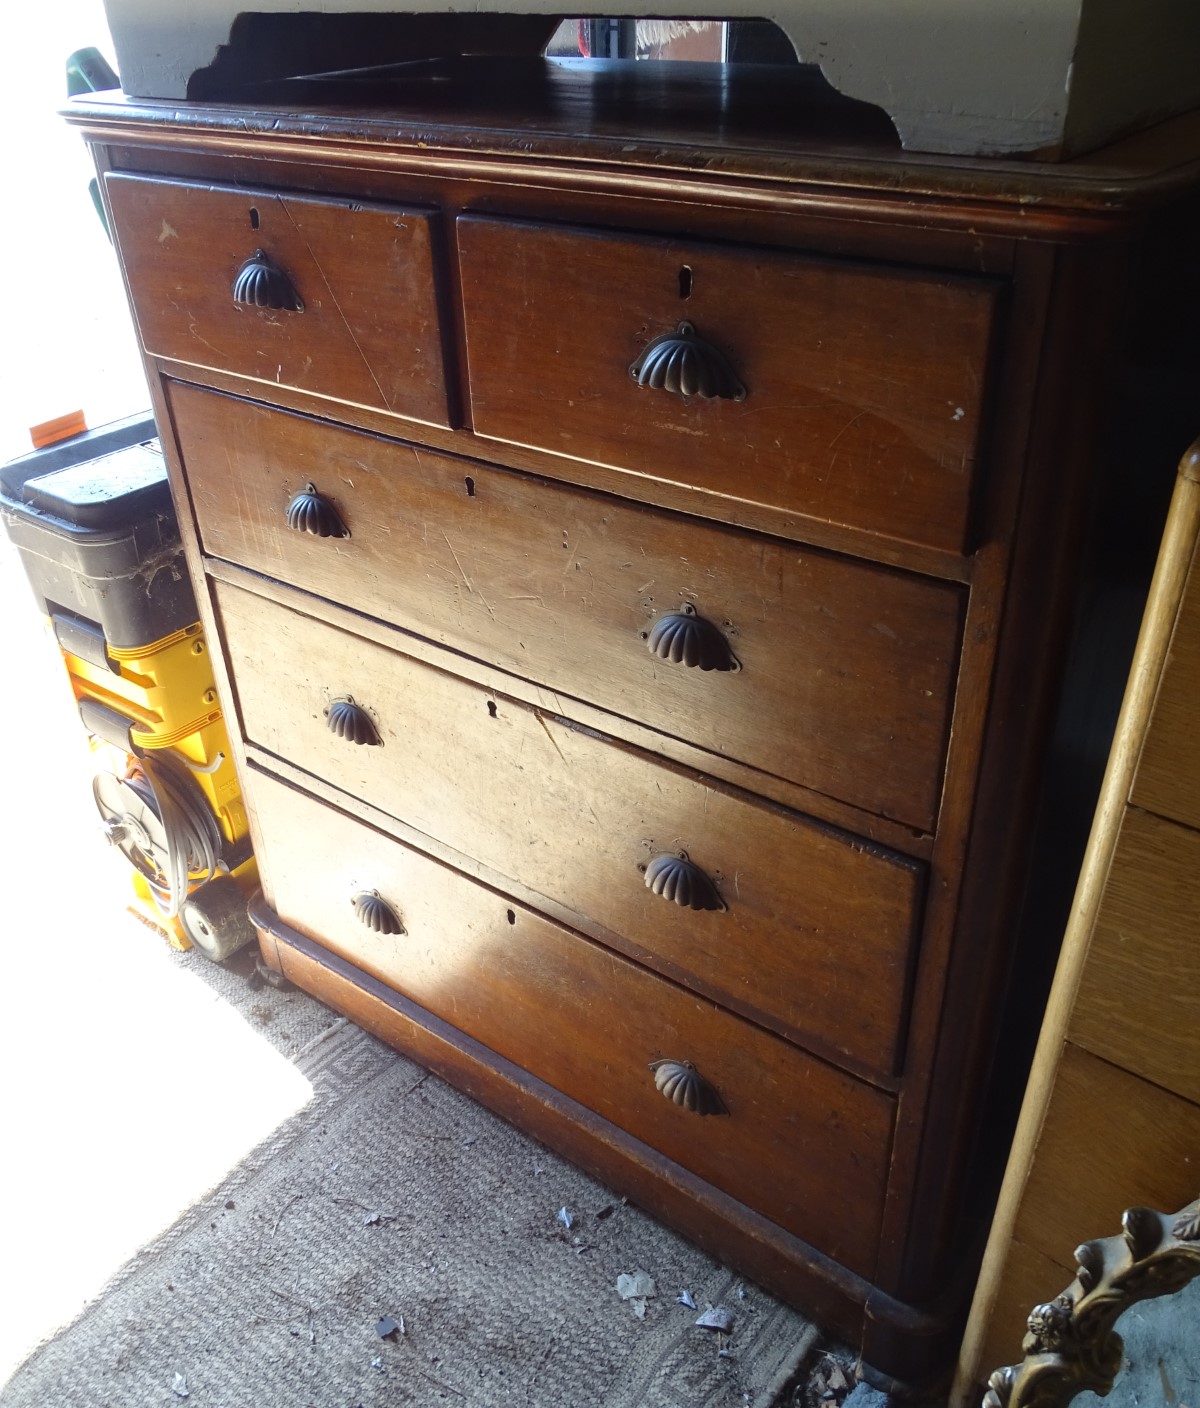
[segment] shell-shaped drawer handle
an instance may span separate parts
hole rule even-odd
[[[291,499],[286,510],[286,523],[290,530],[323,538],[350,538],[350,533],[331,502],[317,491],[313,483],[309,483]]]
[[[654,893],[684,908],[699,911],[725,911],[727,907],[709,876],[684,853],[660,854],[649,863],[645,872],[645,885]]]
[[[382,738],[368,711],[348,696],[333,701],[325,712],[327,724],[331,732],[345,741],[362,746],[381,746]]]
[[[678,611],[665,614],[655,622],[647,637],[647,644],[651,653],[664,660],[705,671],[738,672],[741,666],[721,631],[711,622],[697,614],[691,603],[684,603]]]
[[[650,1063],[649,1068],[654,1074],[656,1089],[673,1104],[701,1116],[727,1114],[728,1110],[714,1086],[698,1073],[691,1062],[671,1059],[662,1059]]]
[[[402,935],[406,931],[395,909],[382,898],[376,889],[356,895],[351,902],[358,919],[365,927],[373,932],[384,935]]]
[[[683,320],[673,332],[663,334],[650,341],[629,368],[629,373],[639,386],[663,390],[684,397],[720,398],[741,401],[746,397],[746,389],[721,351],[713,344],[698,335],[691,322]]]
[[[299,313],[304,311],[304,304],[289,276],[271,260],[261,248],[239,268],[231,290],[234,301],[244,305]]]

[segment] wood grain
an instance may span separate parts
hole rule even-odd
[[[276,385],[285,385],[443,426],[451,425],[434,273],[431,213],[253,189],[243,190],[109,173],[106,182],[108,199],[145,351]],[[249,307],[234,302],[231,289],[240,266],[260,248],[289,275],[305,305],[301,313]]]
[[[1063,1053],[1044,1128],[1014,1232],[1015,1240],[1044,1251],[1054,1259],[1066,1257],[1085,1239],[1107,1235],[1120,1226],[1123,1210],[1135,1204],[1173,1210],[1194,1198],[1200,1166],[1200,1108],[1068,1042]]]
[[[624,167],[622,186],[703,206],[715,202],[759,208],[768,200],[791,215],[881,226],[892,244],[911,232],[957,231],[976,246],[996,233],[1022,239],[1084,239],[1127,226],[1148,209],[1193,188],[1200,115],[1189,114],[1071,162],[999,162],[992,158],[947,158],[848,143],[844,127],[826,122],[824,104],[813,111],[810,80],[799,67],[723,69],[694,64],[682,86],[671,63],[669,79],[642,63],[545,64],[533,75],[487,62],[491,93],[481,104],[479,67],[446,75],[448,83],[389,86],[382,102],[363,108],[360,81],[352,83],[354,102],[333,107],[267,103],[259,91],[252,102],[193,105],[138,101],[118,92],[89,94],[73,101],[67,118],[87,128],[91,140],[150,149],[170,144],[172,164],[184,166],[195,152],[207,159],[243,154],[256,164],[281,155],[305,166],[305,180],[320,181],[330,166],[336,182],[366,184],[381,167],[410,181],[424,172],[446,168],[480,182],[524,184],[546,203],[566,183],[606,202],[614,192],[613,167]],[[323,103],[337,92],[322,81]]]
[[[170,400],[204,549],[428,637],[511,672],[804,786],[920,828],[932,828],[937,813],[961,627],[962,591],[952,586],[765,539],[313,422],[188,386],[172,386]],[[743,668],[737,674],[691,670],[651,657],[642,637],[656,619],[686,602],[722,629]],[[348,540],[319,539],[286,530],[283,508],[308,481],[327,496],[350,531]]]
[[[1192,881],[1178,872],[1187,852],[1183,830],[1128,805],[1146,733],[1152,726],[1200,525],[1199,441],[1182,460],[1063,943],[959,1359],[951,1404],[961,1408],[978,1399],[977,1386],[995,1366],[1016,1361],[1019,1339],[997,1352],[1000,1319],[1031,1294],[1024,1269],[1035,1252],[1068,1255],[1045,1238],[1051,1223],[1035,1200],[1048,1197],[1061,1211],[1062,1189],[1041,1177],[1044,1159],[1066,1165],[1065,1141],[1080,1140],[1074,1152],[1088,1178],[1107,1154],[1104,1121],[1121,1140],[1140,1140],[1143,1157],[1172,1159],[1176,1117],[1168,1094],[1067,1042],[1068,1035],[1116,1061],[1128,1061],[1136,1071],[1177,1067],[1195,1017],[1195,980],[1188,977],[1195,909]],[[1079,1070],[1107,1081],[1112,1102],[1102,1107],[1070,1107],[1095,1095]],[[1169,935],[1186,929],[1183,981],[1177,981]],[[1158,1134],[1139,1101],[1149,1098],[1165,1128]],[[1066,1135],[1060,1126],[1065,1118],[1074,1126]],[[1081,1127],[1090,1118],[1096,1127],[1091,1133]]]
[[[1070,1039],[1097,1054],[1200,1105],[1200,1031],[1197,996],[1200,987],[1200,833],[1130,807],[1126,812],[1070,1023]],[[1193,784],[1200,791],[1200,771],[1192,773]]]
[[[1197,702],[1200,698],[1200,570],[1194,557],[1172,636],[1152,722],[1147,733],[1130,799],[1137,805],[1200,830],[1200,714]]]
[[[668,90],[632,65],[590,77],[544,70],[534,93],[457,75],[369,108],[147,105],[96,97],[80,109],[101,170],[207,189],[298,192],[344,232],[352,203],[435,214],[427,226],[450,389],[441,425],[366,389],[329,392],[278,360],[230,369],[189,332],[146,357],[193,569],[208,565],[283,605],[277,616],[244,617],[231,686],[258,728],[276,714],[288,724],[269,747],[327,742],[311,686],[330,667],[374,699],[375,659],[362,639],[403,643],[428,663],[404,688],[381,674],[411,730],[334,785],[251,740],[233,742],[242,761],[282,770],[333,812],[345,812],[424,850],[560,927],[580,931],[647,981],[725,1007],[722,1031],[775,1032],[896,1097],[884,1209],[869,1281],[310,938],[267,926],[265,946],[305,986],[493,1103],[569,1156],[623,1180],[644,1207],[851,1338],[874,1370],[913,1382],[946,1365],[988,1209],[979,1127],[1000,1129],[1002,1086],[1021,1064],[1002,1033],[1008,960],[1033,859],[1062,875],[1069,828],[1037,837],[1067,624],[1079,601],[1075,550],[1086,514],[1121,519],[1104,574],[1127,584],[1147,488],[1178,450],[1169,389],[1184,382],[1192,346],[1186,265],[1157,213],[1195,189],[1200,121],[1137,149],[1046,169],[842,147],[784,80],[693,76]],[[834,798],[863,783],[852,754],[826,794],[713,751],[792,716],[813,735],[793,744],[777,730],[775,763],[884,727],[895,698],[852,709],[863,593],[848,591],[843,659],[809,634],[812,664],[794,662],[809,701],[726,711],[725,735],[704,753],[627,715],[487,661],[485,606],[442,624],[453,564],[405,546],[438,579],[409,633],[200,550],[161,387],[169,377],[335,420],[368,436],[419,438],[452,465],[456,454],[586,490],[564,490],[598,557],[592,491],[956,584],[963,615],[960,674],[934,831],[915,839],[929,874],[909,858],[903,823]],[[751,394],[743,404],[681,407],[633,391],[625,370],[647,338],[687,316],[736,362]],[[713,917],[641,912],[621,886],[647,842],[684,843],[715,872],[730,912]],[[452,507],[477,531],[443,528],[468,575],[506,583],[478,538],[522,552],[492,478]],[[667,536],[700,603],[702,548],[731,583],[748,580],[770,618],[769,578],[707,537]],[[378,555],[357,560],[359,610],[403,612],[426,589]],[[911,801],[901,797],[897,818],[931,811],[921,725],[912,734]],[[349,645],[295,647],[296,610],[339,624]],[[497,243],[472,262],[472,220],[529,244],[524,266]],[[877,803],[898,794],[903,766],[879,736]],[[1136,463],[1134,500],[1113,509],[1111,462]],[[892,659],[903,670],[941,639],[923,628]],[[393,816],[411,803],[422,823],[473,847],[457,850]],[[1189,337],[1158,338],[1157,289]],[[434,483],[410,465],[392,477],[422,498]],[[447,426],[485,391],[479,430]],[[486,343],[478,344],[463,293],[488,312]],[[444,684],[454,673],[475,679],[474,703]]]
[[[661,479],[694,483],[740,500],[777,505],[811,517],[940,548],[965,549],[997,288],[993,281],[915,276],[904,271],[835,264],[684,242],[617,238],[586,231],[462,217],[457,222],[473,428],[478,433]],[[722,350],[749,391],[743,402],[690,399],[637,387],[627,370],[649,340],[674,329],[683,318]],[[691,292],[681,297],[683,269]]]
[[[455,673],[491,692],[500,693],[663,758],[683,768],[708,774],[734,788],[753,793],[774,803],[918,859],[928,860],[936,849],[936,839],[902,824],[863,810],[685,742],[596,706],[498,669],[465,654],[455,654]],[[392,648],[396,627],[218,558],[205,557],[205,567],[213,578],[247,590]],[[403,652],[438,669],[445,663],[444,647],[414,633],[404,633]]]
[[[979,1359],[981,1381],[974,1401],[981,1401],[984,1389],[983,1383],[994,1369],[1020,1362],[1029,1313],[1035,1306],[1050,1301],[1071,1283],[1075,1270],[1070,1248],[1055,1247],[1055,1257],[1020,1242],[1012,1242],[1001,1288],[988,1324]]]
[[[601,923],[627,953],[818,1049],[846,1054],[887,1075],[899,1058],[925,867],[781,809],[769,807],[502,696],[232,587],[217,585],[216,595],[245,737],[507,876]],[[640,870],[657,854],[684,851],[715,880],[728,912],[687,911],[646,889]],[[349,694],[369,709],[384,740],[382,747],[354,747],[331,734],[322,713],[332,699]]]
[[[893,1107],[890,1099],[823,1064],[510,900],[257,772],[251,785],[269,850],[275,907],[281,917],[483,1043],[855,1270],[870,1275],[873,1264]],[[648,1063],[664,1058],[689,1060],[717,1088],[729,1115],[702,1117],[673,1105],[658,1092]],[[376,888],[400,912],[406,932],[393,937],[370,933],[356,918],[350,900],[364,888]]]

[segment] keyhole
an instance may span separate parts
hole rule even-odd
[[[467,475],[464,480],[465,485],[468,496],[475,497],[475,482],[473,478]]]
[[[678,277],[679,295],[681,299],[686,300],[691,296],[693,285],[693,272],[690,266],[685,265],[680,269]]]
[[[487,700],[487,708],[490,718],[497,718],[497,706],[495,702],[491,700]]]
[[[257,231],[260,226],[260,218],[258,208],[250,208],[249,214],[251,229]]]

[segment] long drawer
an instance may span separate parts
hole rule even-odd
[[[998,283],[682,241],[626,237],[584,230],[465,216],[457,221],[473,425],[482,434],[894,538],[956,551],[969,547],[971,502],[986,411],[989,355],[998,296]],[[707,364],[731,396],[675,395],[682,362]],[[659,337],[670,336],[654,350],[667,385],[661,387],[640,358]]]
[[[844,1264],[868,1277],[873,1271],[894,1112],[892,1099],[466,877],[255,771],[248,781],[265,840],[264,867],[274,908],[286,922],[380,978],[403,994]],[[726,1111],[704,1116],[676,1105],[659,1093],[649,1064],[663,1059],[691,1063]],[[374,890],[396,912],[404,933],[373,932],[358,919],[353,900]]]
[[[215,591],[244,733],[254,743],[602,927],[626,952],[808,1045],[890,1074],[899,1060],[924,876],[921,864],[679,769],[405,656],[234,587],[216,582]],[[647,887],[644,877],[660,856],[681,855],[701,872],[693,886],[725,908],[688,909]],[[348,698],[364,710],[381,744],[357,744],[330,731],[328,711]]]
[[[169,395],[204,550],[307,589],[703,747],[842,800],[928,830],[936,819],[959,647],[962,592],[957,587],[352,432],[184,384],[170,384]],[[738,671],[702,670],[654,657],[644,638],[655,623],[686,605],[724,636]],[[287,529],[286,508],[310,484],[330,503],[349,537],[319,537]]]
[[[340,200],[323,200],[297,194],[110,174],[105,183],[142,342],[148,353],[445,426],[450,424],[435,276],[431,212]],[[273,282],[274,307],[236,301],[234,287],[244,269],[247,281]]]

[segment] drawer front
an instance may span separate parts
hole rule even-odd
[[[444,426],[450,425],[434,273],[431,215],[417,211],[303,197],[282,192],[246,190],[109,174],[107,192],[143,345],[150,353]],[[234,281],[260,249],[278,277],[285,277],[302,303],[302,310],[256,306],[234,300]]]
[[[892,1100],[667,981],[256,771],[251,777],[251,796],[260,821],[274,908],[285,921],[370,972],[404,995],[866,1277],[873,1271],[893,1115]],[[716,1091],[727,1113],[703,1116],[672,1104],[656,1090],[651,1061],[690,1061]],[[373,933],[358,919],[352,900],[373,890],[393,908],[405,933]]]
[[[218,605],[245,732],[251,741],[572,911],[601,924],[628,953],[815,1048],[889,1074],[898,1059],[923,873],[922,866],[807,819],[724,788],[380,646],[300,615],[239,589],[217,584]],[[658,856],[682,852],[704,873],[728,908],[693,911],[651,891],[643,875]],[[332,733],[324,711],[347,695],[367,711],[382,745],[356,744]]]
[[[305,588],[695,744],[853,804],[929,830],[936,819],[959,643],[962,600],[959,588],[508,472],[465,463],[176,383],[169,392],[204,550]],[[741,668],[735,672],[705,670],[657,658],[646,648],[645,632],[686,603],[720,629]],[[310,482],[327,497],[350,537],[322,538],[287,529],[285,507]]]
[[[458,227],[473,425],[481,435],[534,447],[893,538],[960,552],[968,545],[970,500],[981,434],[985,380],[998,291],[994,283],[680,242],[621,237],[463,216]],[[744,400],[687,396],[639,385],[629,371],[649,342],[687,321],[704,346],[688,354],[730,371],[745,390]]]

